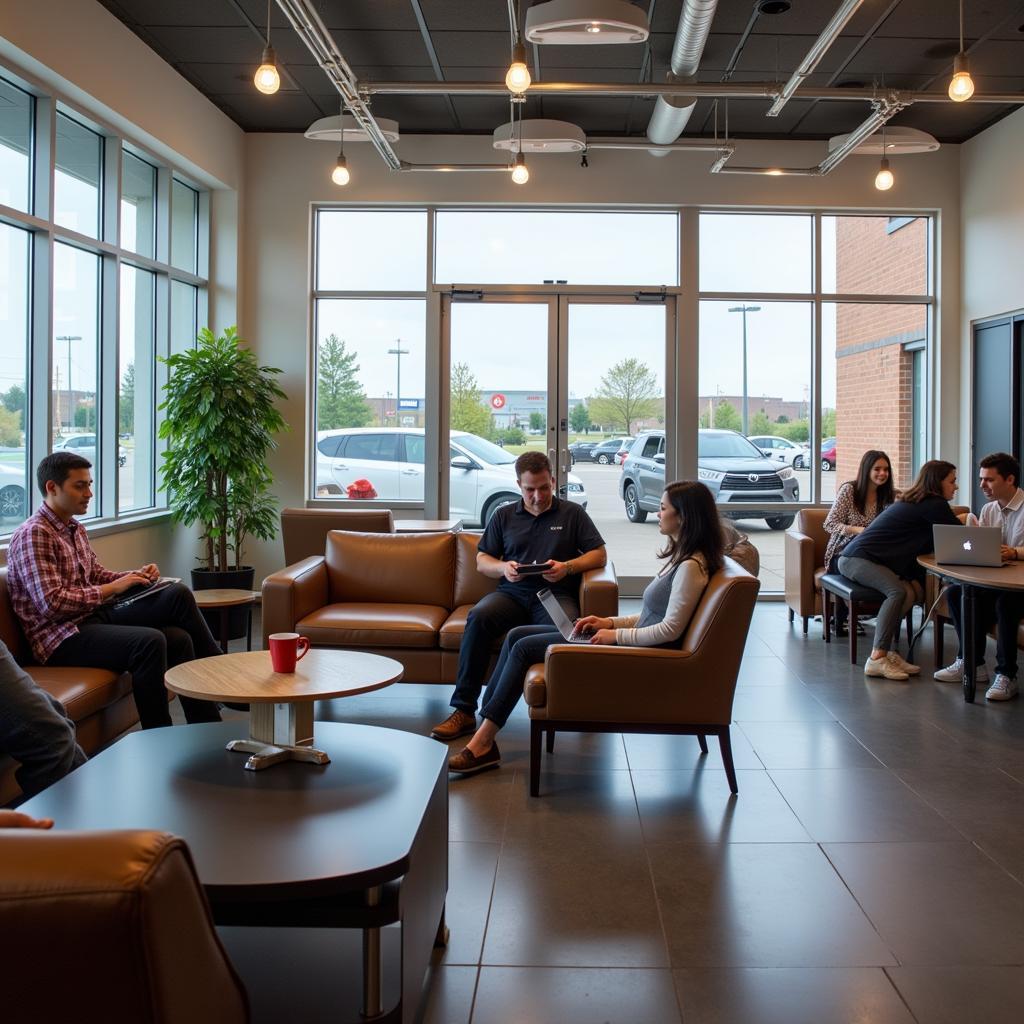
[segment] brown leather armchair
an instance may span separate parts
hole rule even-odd
[[[1,967],[5,1024],[37,1024],[41,1021],[131,1022],[135,1024],[196,1024],[203,1021],[237,1024],[250,1020],[247,994],[217,936],[207,903],[184,841],[156,830],[70,833],[7,829],[0,831],[0,933],[7,937]]]
[[[301,560],[324,552],[327,532],[335,529],[368,533],[395,533],[393,514],[390,509],[322,509],[286,508],[281,511],[281,531],[286,565],[291,565]]]
[[[530,795],[539,795],[541,736],[546,733],[548,753],[552,752],[556,731],[678,734],[697,735],[702,752],[707,752],[706,735],[717,735],[731,792],[738,793],[729,732],[733,695],[760,582],[727,557],[724,568],[711,579],[687,629],[680,649],[569,645],[561,644],[549,647],[543,665],[535,665],[528,671],[524,688],[531,724]]]

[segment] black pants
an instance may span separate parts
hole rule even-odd
[[[122,609],[102,608],[78,624],[79,632],[63,641],[48,659],[48,664],[102,668],[131,673],[134,697],[142,729],[172,725],[163,678],[169,667],[198,658],[220,655],[221,650],[197,608],[191,591],[182,584],[176,584],[154,595],[135,602]],[[188,723],[220,721],[216,703],[181,697],[181,705]]]
[[[975,622],[974,648],[976,665],[984,664],[988,629],[995,623],[996,627],[996,672],[1004,675],[1011,679],[1016,679],[1018,651],[1017,642],[1018,626],[1024,614],[1024,599],[1017,593],[976,588],[974,592]],[[961,609],[961,588],[953,585],[948,592],[947,597],[951,617],[960,643],[958,655],[963,656]]]

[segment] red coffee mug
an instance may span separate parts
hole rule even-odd
[[[310,642],[308,638],[295,633],[276,633],[269,636],[269,644],[273,670],[278,673],[294,673],[297,662],[310,650]],[[301,646],[301,653],[297,652]]]

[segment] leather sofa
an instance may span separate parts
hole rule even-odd
[[[87,754],[93,754],[138,722],[138,717],[132,693],[130,674],[113,672],[105,669],[39,666],[32,663],[32,656],[26,639],[13,610],[7,588],[7,570],[3,567],[0,571],[0,636],[14,657],[38,685],[61,701],[76,726],[78,741]],[[0,751],[0,806],[10,802],[20,792],[14,779],[15,762]]]
[[[393,514],[390,509],[322,509],[286,508],[281,511],[281,534],[283,543],[285,564],[290,565],[308,557],[317,555],[324,551],[327,532],[335,529],[370,533],[395,533]]]
[[[0,832],[0,933],[7,937],[0,976],[5,979],[2,1016],[5,1024],[65,1021],[147,1024],[243,1024],[250,1019],[247,994],[218,938],[187,847],[181,839],[156,831],[68,832],[2,828]]]
[[[378,534],[332,531],[327,534],[325,554],[307,558],[265,578],[262,593],[263,646],[271,633],[296,631],[308,637],[313,645],[365,651],[393,658],[403,664],[407,682],[453,683],[467,617],[474,604],[497,587],[497,581],[484,576],[475,569],[479,533]],[[618,587],[612,567],[581,574],[580,599],[582,614],[614,615],[618,604]]]

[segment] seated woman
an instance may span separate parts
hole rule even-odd
[[[842,484],[836,495],[831,509],[823,524],[823,528],[830,536],[826,549],[824,563],[829,574],[837,572],[838,557],[850,540],[861,533],[876,517],[896,499],[890,460],[884,451],[868,450],[862,457],[856,479]],[[839,602],[834,621],[837,636],[845,635],[846,604]]]
[[[587,616],[576,621],[577,631],[591,631],[590,644],[654,647],[672,647],[678,645],[710,578],[724,563],[722,532],[714,499],[705,484],[687,481],[668,484],[662,496],[658,515],[660,533],[669,538],[666,547],[658,556],[667,562],[644,591],[640,615],[613,617]],[[483,698],[482,713],[483,721],[464,749],[449,758],[449,771],[466,774],[501,763],[496,738],[522,695],[526,673],[531,666],[543,661],[548,646],[565,642],[561,634],[548,625],[516,627],[507,634]]]
[[[957,489],[956,466],[941,460],[931,460],[922,466],[912,486],[874,520],[871,527],[858,535],[839,553],[838,568],[842,574],[863,585],[882,592],[885,596],[877,617],[873,649],[865,665],[865,675],[901,681],[919,673],[920,668],[904,661],[895,649],[900,623],[917,598],[917,587],[923,584],[924,571],[917,563],[918,556],[933,552],[933,525],[961,525],[949,504]]]

